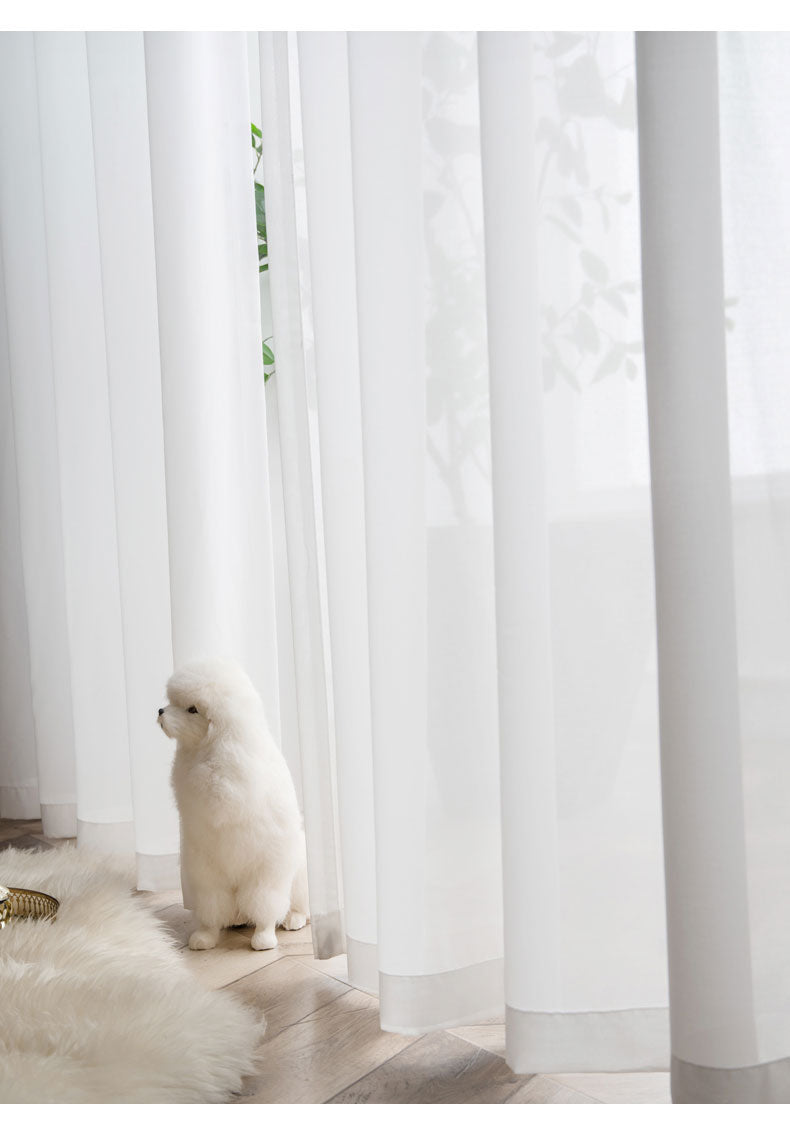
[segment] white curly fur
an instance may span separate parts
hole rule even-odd
[[[190,895],[188,900],[200,924],[188,940],[191,949],[209,949],[215,946],[222,928],[244,923],[255,925],[251,946],[257,950],[276,947],[276,925],[293,931],[305,925],[308,915],[304,837],[293,781],[287,766],[270,733],[260,697],[241,667],[230,660],[197,660],[178,669],[166,684],[169,704],[159,712],[159,723],[164,732],[178,743],[171,777],[182,824],[182,864]]]
[[[55,896],[62,902],[55,922],[31,920],[9,922],[0,932],[0,1103],[196,1103],[223,1102],[242,1089],[242,1077],[257,1071],[255,1051],[263,1036],[263,1019],[227,992],[206,990],[189,971],[161,923],[133,894],[133,866],[68,847],[42,852],[10,848],[0,852],[0,878],[6,885],[32,888]]]

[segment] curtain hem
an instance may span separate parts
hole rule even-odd
[[[504,996],[503,959],[494,959],[452,971],[422,976],[401,976],[379,972],[381,1030],[408,1035],[415,1035],[465,1024],[501,1015]]]
[[[0,786],[0,817],[4,820],[32,820],[39,819],[41,815],[39,800],[38,781],[33,781],[25,785],[19,786]]]
[[[137,889],[140,891],[157,892],[180,889],[180,857],[178,853],[166,854],[148,854],[138,853],[136,858],[137,862]]]
[[[348,973],[349,981],[352,986],[379,998],[378,948],[376,944],[360,941],[346,936]]]
[[[114,854],[135,854],[135,846],[134,826],[133,821],[100,823],[84,821],[78,818],[77,823],[77,840],[79,848],[93,849],[103,853]]]
[[[667,1008],[655,1008],[573,1013],[569,1012],[551,1013],[524,1011],[508,1006],[506,1012],[507,1063],[514,1073],[664,1071],[670,1067],[669,1017]]]
[[[337,911],[311,916],[313,951],[315,959],[327,959],[335,957],[346,952],[346,940],[342,912]]]
[[[77,810],[76,801],[61,803],[42,803],[40,807],[43,833],[46,838],[73,838],[77,836]]]
[[[717,1068],[698,1065],[673,1056],[671,1063],[671,1089],[673,1103],[737,1103],[741,1104],[764,1103],[790,1103],[790,1057],[780,1059],[758,1065],[734,1068]]]

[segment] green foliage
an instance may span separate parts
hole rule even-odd
[[[255,201],[258,257],[258,268],[259,274],[268,271],[268,245],[266,221],[265,190],[263,185],[256,176],[262,157],[262,136],[261,131],[255,124],[251,122],[251,143],[255,156],[255,162],[253,170]],[[262,344],[262,354],[264,369],[264,382],[268,380],[274,373],[275,367],[275,359],[273,351],[267,344],[268,340],[264,340]]]

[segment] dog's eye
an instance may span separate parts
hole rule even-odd
[[[188,712],[192,714],[194,714],[198,713],[196,706],[192,706],[188,708]]]

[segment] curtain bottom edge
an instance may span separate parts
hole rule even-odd
[[[684,1104],[761,1104],[790,1104],[790,1056],[756,1065],[736,1068],[719,1068],[704,1066],[683,1060],[673,1055],[671,1063],[671,1089],[673,1103]]]
[[[668,1071],[670,1066],[669,1012],[663,1008],[632,1009],[611,1011],[551,1012],[522,1011],[509,1006],[506,1010],[506,1062],[515,1074],[556,1073],[584,1073]]]

